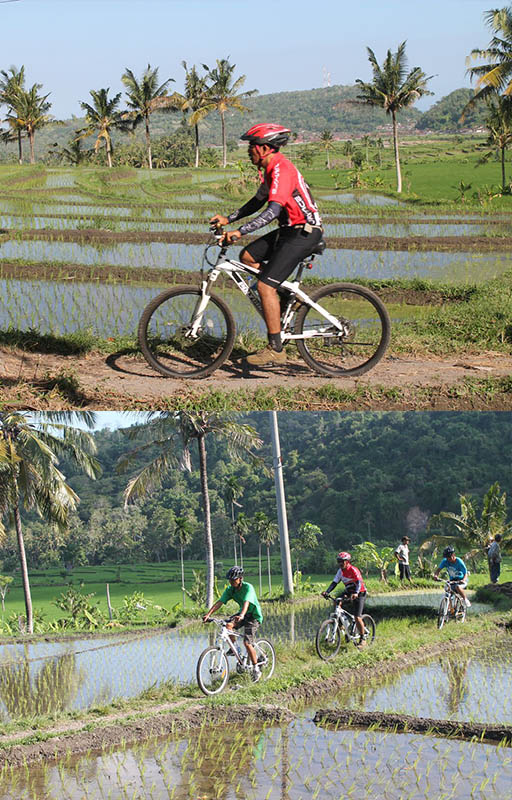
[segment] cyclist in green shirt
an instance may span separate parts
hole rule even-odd
[[[226,627],[236,630],[244,626],[244,643],[250,660],[253,666],[252,671],[252,677],[255,682],[261,678],[261,672],[257,662],[257,656],[253,645],[255,632],[263,620],[262,611],[254,587],[243,579],[244,568],[237,566],[232,566],[226,576],[230,584],[224,591],[219,600],[214,603],[203,618],[203,622],[207,622],[210,616],[231,599],[235,600],[239,606],[238,614],[234,615]]]

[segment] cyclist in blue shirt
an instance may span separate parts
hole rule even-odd
[[[466,607],[470,607],[471,603],[467,598],[464,590],[467,586],[468,578],[468,571],[464,562],[461,558],[455,556],[455,549],[451,546],[447,546],[443,552],[443,558],[433,575],[434,579],[438,580],[439,574],[442,569],[446,569],[448,573],[449,578],[452,589],[463,598]]]

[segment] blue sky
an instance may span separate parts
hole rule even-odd
[[[246,74],[245,88],[265,93],[322,87],[327,72],[333,84],[352,84],[356,78],[371,79],[365,46],[371,46],[380,62],[388,48],[394,49],[406,39],[410,67],[419,66],[429,75],[435,75],[430,85],[436,96],[421,100],[418,107],[424,109],[454,89],[468,85],[465,59],[473,47],[485,47],[491,37],[482,17],[485,11],[508,4],[483,0],[331,0],[280,0],[258,4],[255,0],[20,0],[0,5],[0,69],[25,64],[28,84],[42,82],[45,92],[51,92],[52,112],[58,119],[82,114],[79,101],[89,101],[89,90],[110,87],[112,94],[123,89],[120,78],[127,66],[139,75],[148,63],[160,67],[160,79],[175,78],[178,91],[184,87],[182,62],[212,65],[216,58],[229,57],[237,66],[237,75]]]

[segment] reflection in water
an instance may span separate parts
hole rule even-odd
[[[467,677],[468,666],[470,662],[470,657],[457,657],[457,655],[453,655],[440,662],[442,668],[446,675],[448,681],[444,688],[443,693],[446,699],[447,705],[451,716],[456,715],[469,693],[469,687]]]
[[[493,797],[508,798],[512,771],[512,760],[507,749],[485,744],[417,735],[353,730],[328,730],[316,727],[311,721],[314,712],[310,708],[301,719],[286,725],[257,726],[240,723],[213,727],[206,724],[199,732],[151,741],[132,748],[121,747],[100,756],[67,758],[54,765],[31,765],[30,770],[4,770],[0,777],[0,797],[75,800],[86,798],[145,798],[181,800],[306,800],[312,798],[335,800],[382,798],[386,800],[452,800],[458,797],[482,800]]]
[[[0,697],[4,707],[3,712],[4,719],[12,719],[42,716],[54,716],[71,708],[73,700],[85,679],[85,669],[77,667],[75,654],[71,652],[46,660],[36,668],[29,660],[26,651],[25,660],[2,666],[0,673]]]

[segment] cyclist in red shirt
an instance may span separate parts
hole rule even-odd
[[[323,231],[319,213],[308,186],[300,172],[279,150],[288,140],[291,130],[275,124],[256,124],[240,137],[249,143],[248,150],[250,161],[259,168],[261,184],[254,197],[241,207],[227,216],[216,214],[210,221],[223,226],[253,214],[267,204],[266,208],[257,216],[233,231],[226,232],[223,241],[231,243],[277,220],[278,228],[254,241],[241,251],[240,259],[243,263],[262,270],[258,279],[258,288],[268,332],[268,347],[246,358],[249,364],[259,366],[271,363],[281,364],[286,362],[286,354],[281,343],[281,312],[278,288],[282,282],[287,279],[301,260],[310,256],[322,239]]]
[[[337,556],[338,570],[327,590],[322,592],[322,596],[327,597],[341,581],[344,585],[345,589],[340,598],[344,595],[350,598],[353,602],[354,614],[356,625],[361,637],[360,646],[365,646],[366,642],[364,638],[364,625],[362,617],[366,595],[366,588],[361,573],[358,568],[351,564],[351,554],[342,550]]]

